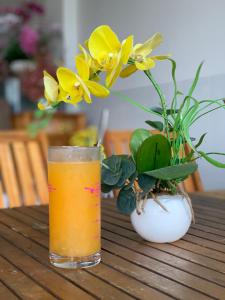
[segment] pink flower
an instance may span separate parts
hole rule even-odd
[[[20,36],[20,46],[21,48],[26,54],[31,55],[35,54],[35,53],[37,50],[38,43],[39,39],[39,35],[38,32],[33,29],[29,26],[28,25],[24,25],[22,28]]]

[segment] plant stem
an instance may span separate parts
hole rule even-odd
[[[168,121],[167,110],[165,98],[162,92],[160,87],[152,75],[149,70],[144,71],[144,72],[149,79],[153,85],[160,99],[163,112],[162,113],[162,117],[163,115],[165,125],[165,129],[167,136],[167,137],[170,143],[169,121],[168,123]]]

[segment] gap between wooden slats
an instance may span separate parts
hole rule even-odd
[[[14,207],[19,206],[21,205],[19,189],[18,182],[16,176],[16,172],[13,161],[13,158],[10,146],[4,143],[0,143],[0,159],[1,171],[7,195],[9,199],[9,201],[10,207]]]
[[[35,205],[36,199],[35,193],[34,190],[34,183],[33,178],[30,167],[26,150],[25,145],[23,142],[16,142],[12,145],[13,149],[16,163],[18,172],[18,177],[20,184],[22,192],[24,203],[26,205]]]
[[[4,284],[0,281],[0,294],[2,298],[2,299],[13,300],[18,300],[19,298],[11,292],[11,290]]]
[[[45,166],[41,155],[41,150],[37,142],[35,141],[29,141],[27,144],[28,153],[30,158],[31,162],[32,169],[35,180],[40,203],[44,204],[48,203],[48,197],[47,182],[47,178],[45,170]]]

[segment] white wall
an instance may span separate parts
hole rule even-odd
[[[101,24],[109,24],[119,35],[121,39],[130,34],[134,34],[136,42],[141,42],[145,40],[155,32],[160,31],[165,37],[164,44],[154,53],[172,53],[178,65],[177,75],[179,84],[183,90],[187,90],[199,62],[205,60],[201,81],[195,95],[200,98],[225,97],[225,21],[224,17],[225,5],[225,0],[186,0],[154,0],[74,0],[77,4],[76,11],[67,9],[69,14],[65,20],[68,24],[74,24],[72,18],[77,16],[77,23],[70,28],[70,32],[67,32],[67,45],[70,49],[70,53],[74,53],[78,38],[80,43],[89,36],[93,28]],[[144,121],[149,116],[112,95],[107,100],[95,99],[95,104],[91,106],[84,106],[91,122],[97,123],[100,111],[104,106],[111,109],[110,128],[125,129],[145,126]],[[219,112],[199,122],[198,126],[192,129],[192,135],[198,137],[204,132],[209,131],[204,148],[210,151],[225,151],[225,121],[224,112]],[[118,80],[114,88],[119,90],[146,105],[150,106],[157,103],[157,98],[152,88],[148,86],[148,82],[140,72],[127,79]],[[206,189],[225,189],[225,170],[215,168],[202,161],[199,164],[204,184]],[[157,68],[153,71],[156,77],[161,83],[166,96],[170,99],[171,92],[169,64],[164,62],[158,64]],[[64,0],[68,4],[74,1]]]

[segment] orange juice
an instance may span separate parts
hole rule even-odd
[[[86,257],[94,254],[100,251],[100,165],[100,161],[77,161],[73,162],[67,161],[49,161],[48,166],[49,194],[49,211],[50,233],[50,253],[63,257]]]

